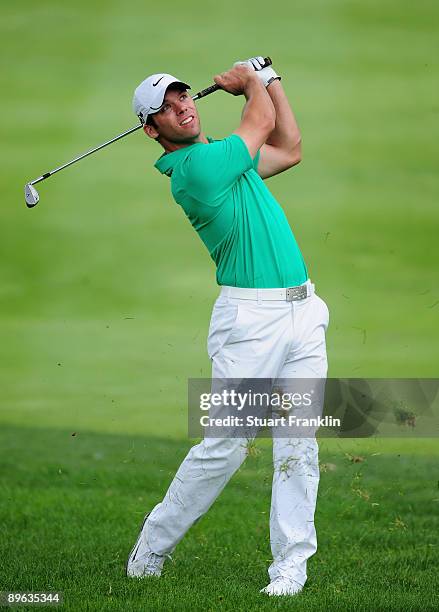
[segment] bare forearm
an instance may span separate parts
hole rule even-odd
[[[253,158],[264,143],[275,127],[275,109],[265,87],[257,77],[255,72],[245,65],[236,65],[232,69],[214,77],[215,83],[225,90],[234,95],[245,95],[246,102],[239,127],[233,132],[242,138],[247,146],[249,152]]]
[[[275,111],[274,106],[262,82],[255,76],[250,79],[243,93],[247,99],[243,111],[240,125],[235,133],[242,137],[245,142],[252,157],[254,157],[258,151],[263,145],[274,128],[275,124]]]
[[[275,108],[273,102],[259,79],[255,77],[250,80],[244,92],[246,103],[243,109],[241,122],[245,121],[254,123],[256,125],[263,123],[273,124],[275,117]]]
[[[296,151],[300,149],[301,137],[300,131],[293,112],[291,108],[286,95],[280,81],[276,80],[268,86],[267,91],[271,99],[276,113],[275,128],[270,134],[266,142],[268,144],[285,151]]]

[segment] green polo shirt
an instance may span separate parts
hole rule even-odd
[[[209,144],[197,143],[161,156],[154,165],[160,172],[171,177],[171,188],[174,199],[181,206],[192,225],[206,246],[217,267],[217,284],[248,288],[267,288],[296,286],[305,282],[308,276],[306,265],[283,210],[270,192],[257,172],[259,153],[252,159],[245,143],[239,135],[233,134],[223,140],[215,141],[208,137]]]

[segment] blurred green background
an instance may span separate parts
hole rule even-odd
[[[344,0],[286,3],[191,2],[158,4],[82,1],[74,4],[45,1],[2,4],[1,142],[1,355],[2,420],[18,424],[29,420],[36,425],[83,427],[107,431],[186,436],[186,378],[210,374],[205,347],[210,310],[217,293],[213,262],[170,194],[169,181],[152,167],[162,150],[139,131],[39,185],[41,202],[34,210],[26,209],[22,195],[25,182],[137,123],[130,104],[134,87],[151,72],[168,71],[190,82],[194,92],[210,84],[213,76],[237,60],[257,54],[271,55],[296,113],[303,135],[303,163],[268,184],[286,211],[316,287],[331,309],[328,348],[331,376],[434,377],[438,373],[439,303],[437,238],[439,226],[437,157],[438,126],[437,71],[439,61],[437,27],[439,10],[434,2],[355,2]],[[223,138],[238,125],[243,100],[220,92],[198,103],[206,134]]]
[[[213,262],[170,194],[169,180],[152,168],[161,148],[138,132],[37,186],[42,200],[32,211],[24,207],[23,184],[137,123],[130,104],[135,86],[151,72],[167,71],[191,83],[194,92],[211,84],[213,76],[239,60],[258,54],[271,56],[295,111],[303,136],[303,163],[269,182],[269,187],[285,209],[319,294],[327,301],[332,316],[327,338],[331,377],[437,377],[439,333],[438,236],[439,225],[438,122],[439,6],[432,0],[378,2],[345,0],[224,2],[129,2],[25,0],[1,5],[0,136],[1,140],[0,341],[0,474],[0,522],[3,532],[4,588],[70,588],[71,608],[105,609],[102,597],[118,592],[120,609],[142,607],[146,588],[159,609],[177,609],[183,600],[191,607],[196,588],[200,598],[192,609],[205,609],[206,588],[195,580],[206,571],[217,603],[229,587],[231,556],[237,576],[250,576],[240,605],[232,583],[228,609],[252,609],[246,602],[264,585],[268,553],[267,515],[271,476],[270,457],[264,444],[262,467],[253,463],[238,474],[213,510],[178,548],[177,563],[162,587],[126,585],[122,568],[139,520],[161,497],[190,444],[186,430],[187,378],[209,376],[210,366],[205,347],[210,312],[217,293]],[[430,556],[438,550],[431,521],[437,510],[437,440],[325,441],[318,517],[321,551],[311,563],[314,584],[309,591],[309,608],[340,609],[341,598],[355,592],[345,609],[356,609],[369,592],[371,609],[399,609],[434,594]],[[226,136],[238,126],[243,100],[219,92],[198,103],[205,133],[217,139]],[[243,512],[257,526],[249,541],[239,514]],[[357,567],[368,567],[364,584],[357,580]],[[257,569],[248,561],[258,545],[266,552],[255,555]],[[364,470],[369,493],[357,485]]]

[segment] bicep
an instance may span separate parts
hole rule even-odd
[[[267,178],[280,173],[292,167],[300,162],[300,155],[293,155],[291,152],[287,152],[277,147],[265,143],[260,150],[260,155],[257,170],[261,178]]]

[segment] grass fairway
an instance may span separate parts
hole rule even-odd
[[[10,426],[2,430],[1,488],[3,537],[0,561],[2,585],[12,590],[50,589],[63,591],[66,610],[248,610],[252,609],[355,610],[437,610],[438,519],[437,455],[430,452],[410,456],[368,448],[352,462],[351,455],[332,449],[327,442],[321,441],[322,473],[316,522],[320,536],[320,551],[309,563],[310,579],[296,602],[269,599],[257,592],[267,583],[266,567],[269,563],[268,522],[271,485],[271,455],[266,443],[258,442],[259,455],[249,457],[208,514],[191,531],[176,550],[161,579],[129,581],[123,576],[123,566],[145,511],[158,502],[190,444],[166,439],[81,432],[73,436],[71,431]]]
[[[432,610],[438,608],[438,447],[436,439],[321,442],[322,476],[316,515],[320,549],[309,565],[309,583],[295,602],[267,599],[257,592],[266,584],[269,561],[268,522],[271,474],[269,444],[260,442],[261,454],[249,458],[214,506],[180,544],[162,579],[137,583],[124,579],[124,565],[144,513],[160,499],[191,443],[186,436],[187,378],[210,375],[205,345],[210,309],[217,293],[213,263],[169,193],[169,181],[151,167],[161,150],[137,133],[39,185],[41,202],[33,211],[25,208],[22,190],[25,182],[135,124],[130,104],[133,88],[149,73],[166,70],[190,82],[196,92],[236,60],[257,54],[270,55],[295,109],[303,136],[304,160],[296,169],[268,181],[271,189],[285,209],[318,291],[331,307],[331,322],[327,338],[331,377],[437,377],[439,336],[438,236],[439,228],[437,156],[438,6],[432,0],[355,3],[349,0],[235,3],[190,2],[149,5],[142,2],[25,0],[0,6],[2,58],[0,112],[1,161],[0,320],[0,590],[62,590],[67,610],[238,610],[295,608],[299,610]],[[221,138],[236,128],[243,101],[220,92],[198,103],[206,134]],[[353,464],[352,454],[365,460]]]

